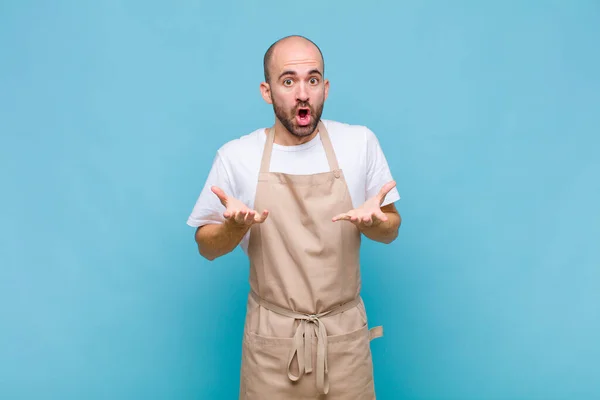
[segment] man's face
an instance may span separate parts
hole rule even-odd
[[[290,133],[299,137],[308,136],[314,132],[321,117],[329,86],[329,82],[323,78],[323,64],[319,51],[309,43],[302,40],[292,40],[288,42],[283,42],[276,48],[271,61],[270,71],[269,94],[265,99],[271,101],[276,116]]]

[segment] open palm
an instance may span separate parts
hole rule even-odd
[[[336,215],[332,220],[334,222],[343,220],[352,222],[359,227],[374,227],[388,220],[387,216],[381,210],[381,205],[386,196],[396,185],[395,181],[392,181],[385,184],[376,195],[366,201],[364,204],[357,208],[341,214]]]
[[[223,215],[226,220],[237,225],[241,225],[250,226],[256,223],[261,223],[265,221],[269,214],[267,210],[263,210],[262,215],[255,210],[250,209],[242,202],[232,196],[227,195],[221,188],[212,185],[211,190],[217,196],[226,209]]]

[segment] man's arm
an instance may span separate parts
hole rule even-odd
[[[401,217],[394,204],[392,203],[385,206],[381,207],[381,211],[386,215],[387,221],[382,222],[376,226],[371,226],[359,225],[359,230],[370,239],[379,242],[387,244],[391,243],[397,238],[400,225],[401,225]]]
[[[223,215],[225,219],[222,224],[208,224],[200,227],[196,230],[195,237],[199,252],[202,256],[211,261],[234,250],[254,223],[263,223],[269,215],[267,209],[260,214],[254,210],[249,209],[247,206],[237,199],[228,195],[218,187],[214,186],[210,189],[219,199],[226,209]]]
[[[199,253],[208,260],[212,261],[217,258],[233,251],[241,241],[251,226],[234,224],[227,222],[220,224],[209,224],[199,227],[196,231],[195,236],[195,240],[198,246]]]

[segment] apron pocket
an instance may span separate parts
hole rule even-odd
[[[280,400],[309,399],[316,398],[316,390],[314,374],[305,374],[299,381],[294,382],[289,379],[287,366],[289,354],[293,344],[293,338],[284,338],[261,336],[255,333],[245,332],[243,341],[242,356],[242,389],[239,397],[244,400]]]
[[[372,333],[366,323],[362,328],[346,334],[332,336],[328,337],[328,358],[329,380],[330,389],[326,399],[331,400],[371,400],[375,399],[372,358],[370,344]]]

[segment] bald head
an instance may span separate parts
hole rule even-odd
[[[301,52],[309,54],[312,52],[320,59],[322,71],[324,75],[324,59],[320,48],[312,41],[300,35],[292,35],[280,39],[271,45],[265,53],[263,62],[265,82],[269,83],[271,78],[272,61],[275,57],[280,55],[286,59],[289,53]]]

